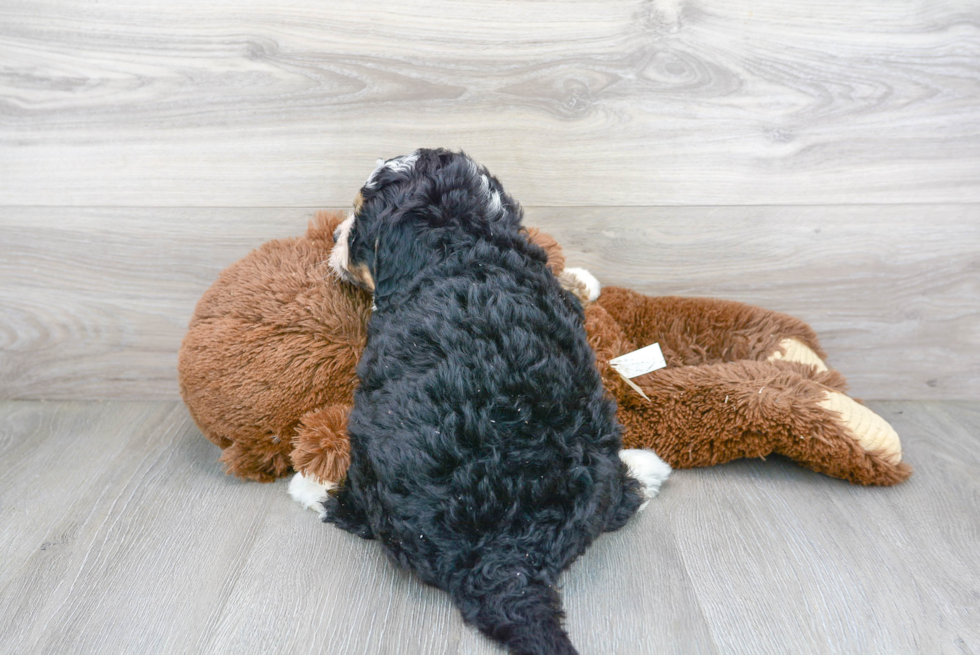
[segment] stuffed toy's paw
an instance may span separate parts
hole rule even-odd
[[[796,338],[786,338],[779,341],[775,350],[765,359],[768,361],[786,361],[804,364],[811,366],[820,373],[829,370],[821,357],[814,352],[808,345]]]
[[[583,268],[565,268],[558,276],[559,281],[565,289],[571,292],[585,305],[595,301],[599,297],[601,290],[601,286],[599,282],[590,272]]]
[[[302,417],[292,440],[294,447],[290,455],[293,468],[299,472],[319,480],[338,481],[344,478],[350,462],[350,447],[346,429],[347,419],[350,409],[348,405],[333,405],[308,412]]]
[[[902,461],[902,450],[898,435],[889,423],[869,409],[839,391],[827,390],[817,405],[837,415],[840,428],[844,434],[855,442],[865,452],[880,458],[889,464],[897,466]]]

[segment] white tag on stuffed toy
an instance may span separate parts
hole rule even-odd
[[[624,379],[626,383],[648,401],[652,402],[637,384],[630,379],[667,366],[658,342],[651,345],[613,359],[609,362],[613,369]]]
[[[658,342],[651,345],[613,359],[608,362],[614,369],[624,377],[630,379],[667,366]]]

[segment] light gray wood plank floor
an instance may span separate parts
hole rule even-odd
[[[325,525],[287,498],[284,481],[266,486],[225,477],[216,461],[218,450],[202,437],[178,402],[0,402],[0,650],[6,653],[338,653],[410,655],[421,653],[498,653],[481,635],[464,625],[445,594],[424,586],[386,561],[377,546]],[[887,401],[871,403],[902,434],[907,459],[917,470],[908,483],[889,489],[857,487],[803,470],[778,458],[675,473],[656,500],[620,532],[603,536],[562,578],[570,634],[583,653],[979,653],[980,565],[980,403]]]

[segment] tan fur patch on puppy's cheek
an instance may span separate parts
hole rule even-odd
[[[351,273],[368,289],[373,292],[375,288],[375,282],[368,266],[364,264],[359,264]]]
[[[355,214],[360,213],[364,201],[363,194],[359,191],[355,197],[353,205]]]

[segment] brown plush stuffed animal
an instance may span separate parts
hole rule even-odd
[[[886,421],[846,395],[843,376],[827,368],[814,332],[803,321],[755,307],[724,300],[644,296],[622,288],[606,287],[593,303],[577,277],[563,273],[564,258],[556,241],[532,228],[529,235],[548,252],[550,268],[586,303],[586,327],[604,382],[619,404],[618,417],[625,427],[624,448],[650,448],[674,468],[708,466],[746,457],[781,454],[810,469],[858,484],[891,485],[906,479],[912,471],[902,460],[899,438]],[[266,483],[295,471],[325,483],[342,480],[350,458],[345,426],[356,383],[355,366],[365,343],[371,300],[367,294],[335,280],[326,266],[334,230],[345,214],[319,212],[304,237],[268,242],[225,270],[198,303],[179,356],[180,391],[203,435],[219,446],[228,473]],[[608,360],[658,341],[668,367],[634,378],[645,398],[614,371]]]

